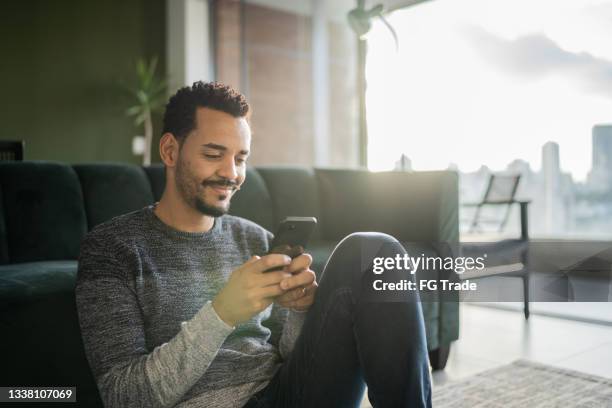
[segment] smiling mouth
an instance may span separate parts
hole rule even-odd
[[[219,194],[226,195],[230,195],[235,189],[235,187],[231,186],[222,186],[216,185],[218,186],[212,185],[210,185],[206,187],[209,187],[217,193]]]

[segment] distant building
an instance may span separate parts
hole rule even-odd
[[[412,163],[410,159],[404,154],[402,154],[399,159],[395,163],[394,170],[399,171],[412,171]]]
[[[514,173],[518,173],[522,175],[522,177],[525,177],[525,175],[531,175],[532,171],[530,165],[527,161],[520,159],[515,159],[506,167],[506,171]]]
[[[558,143],[549,141],[543,145],[542,150],[542,169],[545,174],[551,177],[558,177],[560,170],[559,147]]]
[[[553,234],[558,232],[561,226],[559,222],[560,216],[560,212],[562,211],[561,192],[560,186],[561,182],[561,175],[559,153],[559,145],[554,142],[546,142],[542,148],[542,172],[544,192],[544,226],[546,234]]]
[[[592,130],[592,168],[588,176],[588,183],[592,189],[602,192],[612,190],[612,124],[600,124],[594,126]]]

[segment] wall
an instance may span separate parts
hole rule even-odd
[[[311,26],[309,17],[249,4],[246,11],[246,42],[248,77],[246,91],[253,108],[253,162],[264,164],[275,163],[305,165],[314,164],[313,149],[312,91],[311,78],[312,67],[311,48]]]
[[[60,0],[54,1],[33,0],[4,2],[0,20],[3,56],[0,66],[0,77],[3,98],[0,111],[0,140],[24,139],[26,144],[25,160],[58,160],[72,163],[98,161],[115,161],[139,163],[142,157],[131,154],[131,140],[134,135],[143,133],[123,112],[132,102],[119,83],[134,81],[134,65],[137,58],[157,55],[159,59],[160,75],[164,75],[165,59],[165,4],[164,0],[94,1]],[[160,115],[156,116],[154,147],[158,144],[160,128]],[[154,148],[153,160],[157,162],[159,155]]]
[[[313,99],[313,72],[312,21],[310,15],[246,2],[243,10],[236,0],[219,0],[215,11],[216,21],[216,39],[217,79],[235,86],[246,94],[253,109],[252,124],[253,135],[251,163],[255,165],[283,164],[296,165],[316,165],[315,151]],[[328,74],[330,79],[329,94],[329,125],[328,162],[325,166],[354,167],[358,164],[356,77],[355,37],[343,20],[339,21],[328,20]],[[240,72],[242,63],[246,72]]]
[[[5,3],[0,18],[0,36],[4,50],[0,73],[3,100],[0,111],[0,140],[24,139],[26,143],[25,158],[29,160],[58,160],[72,163],[102,161],[141,162],[141,156],[134,156],[131,151],[132,136],[143,133],[124,112],[132,102],[119,83],[134,81],[134,65],[137,57],[158,55],[160,75],[165,75],[166,9],[164,0],[94,1],[59,0],[53,1],[34,0]],[[239,2],[230,0],[218,0],[216,12],[216,33],[217,79],[235,85],[246,93],[253,107],[253,164],[314,164],[312,72],[312,23],[309,16],[246,3],[243,17],[245,31],[241,32]],[[330,81],[329,166],[355,167],[357,158],[354,36],[343,22],[329,21],[329,75]],[[157,149],[161,127],[161,113],[155,117],[155,139],[153,143],[153,161],[160,161]],[[245,57],[245,71],[241,71],[241,56]],[[241,49],[241,35],[245,42]]]

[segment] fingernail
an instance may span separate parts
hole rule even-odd
[[[282,281],[281,284],[280,283],[282,289],[287,289],[288,285],[288,282],[286,281]]]

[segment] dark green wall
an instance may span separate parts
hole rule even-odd
[[[141,157],[131,154],[131,140],[134,135],[143,133],[124,112],[131,102],[130,98],[119,84],[134,82],[135,61],[139,57],[159,56],[159,75],[165,75],[165,0],[79,0],[34,0],[24,1],[15,0],[2,3],[0,14],[0,41],[2,45],[0,68],[0,140],[24,139],[26,144],[25,160],[57,160],[71,163],[101,161],[141,162]],[[160,130],[160,115],[156,119],[153,161],[159,160],[157,149]]]

